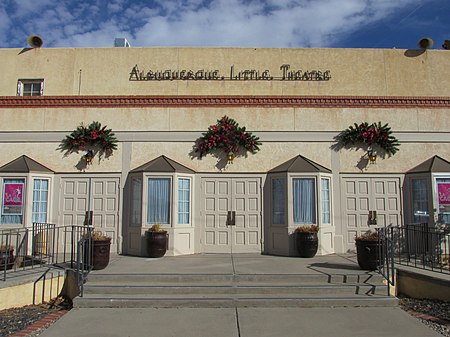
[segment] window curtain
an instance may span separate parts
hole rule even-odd
[[[285,179],[273,179],[272,182],[272,224],[284,224],[285,222]]]
[[[49,181],[46,179],[34,179],[33,188],[32,214],[32,223],[47,223],[48,194],[48,187]]]
[[[293,178],[293,215],[295,224],[316,224],[315,203],[315,180],[312,178]]]
[[[178,224],[189,224],[190,202],[190,179],[180,178],[178,181]]]
[[[147,224],[169,224],[170,218],[170,178],[149,178],[148,183],[148,201]]]
[[[328,224],[331,223],[330,201],[330,180],[326,178],[322,178],[321,181],[321,190],[322,218],[322,223]]]
[[[1,224],[23,224],[23,212],[25,200],[25,196],[21,195],[22,200],[22,204],[20,207],[16,207],[11,213],[13,214],[8,214],[8,206],[4,206],[5,200],[4,201],[5,193],[5,184],[23,184],[24,187],[22,192],[25,193],[25,179],[4,179],[3,184],[2,205]]]

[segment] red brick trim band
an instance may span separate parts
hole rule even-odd
[[[91,108],[136,107],[270,107],[274,107],[341,108],[450,108],[450,97],[376,96],[46,96],[32,97],[0,96],[0,108],[78,108],[82,107]]]
[[[43,318],[35,322],[24,329],[9,336],[12,337],[24,337],[47,328],[56,321],[68,312],[68,310],[62,310],[55,312],[47,315]]]

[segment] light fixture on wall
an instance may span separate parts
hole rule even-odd
[[[375,164],[377,157],[377,153],[373,149],[369,147],[367,154],[369,161],[371,164]]]
[[[91,165],[92,163],[93,157],[94,159],[94,154],[92,150],[89,150],[83,157],[87,165]]]
[[[228,164],[232,164],[233,162],[234,156],[233,152],[230,151],[228,154],[227,159],[228,157]]]

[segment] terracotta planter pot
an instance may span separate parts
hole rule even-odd
[[[15,260],[14,255],[14,249],[9,249],[5,250],[1,250],[0,253],[0,271],[5,269],[5,266],[7,270],[12,269]]]
[[[93,240],[91,249],[92,249],[91,255],[92,259],[91,263],[93,267],[93,270],[101,270],[107,267],[109,263],[110,255],[110,249],[111,239],[109,238],[106,240]]]
[[[296,242],[297,250],[299,254],[300,257],[309,258],[311,258],[315,256],[317,252],[318,248],[318,237],[317,233],[307,233],[300,232],[296,233]]]
[[[379,262],[380,250],[380,245],[378,241],[372,240],[356,240],[357,258],[358,264],[362,270],[376,270],[378,266]]]
[[[147,243],[147,252],[148,256],[152,258],[156,258],[163,257],[167,251],[168,243],[168,235],[166,231],[162,232],[146,231],[145,235]]]

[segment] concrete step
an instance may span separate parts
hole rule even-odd
[[[252,285],[263,283],[283,284],[287,285],[324,284],[344,284],[348,283],[353,284],[359,283],[374,284],[382,284],[384,279],[379,274],[373,273],[350,274],[346,275],[342,274],[240,274],[236,275],[228,274],[140,274],[136,273],[130,274],[110,274],[94,272],[88,275],[88,284],[101,284],[107,282],[110,284],[134,284],[136,283],[141,284],[164,285],[168,283],[197,284],[209,284],[226,285],[231,284]]]
[[[330,294],[325,297],[314,295],[291,296],[271,295],[259,296],[261,295],[246,295],[232,296],[224,295],[220,296],[216,294],[212,295],[185,295],[181,296],[173,295],[158,296],[140,295],[135,296],[115,294],[108,297],[100,295],[91,295],[88,297],[79,297],[75,298],[73,303],[75,308],[96,308],[100,307],[121,308],[219,308],[246,307],[392,307],[397,305],[397,298],[391,297],[374,295],[370,296],[364,295],[341,296],[334,294]]]
[[[181,285],[177,284],[158,286],[142,284],[125,285],[109,284],[87,284],[84,288],[84,295],[97,294],[102,294],[106,295],[115,294],[144,294],[153,295],[176,294],[182,295],[197,294],[227,294],[231,295],[242,294],[258,294],[262,295],[283,294],[301,295],[302,294],[315,294],[319,295],[332,294],[372,294],[385,295],[387,291],[386,286],[382,285],[356,284],[330,285],[257,285],[242,285],[238,284],[234,285]]]
[[[302,307],[365,306],[393,306],[397,303],[395,298],[386,296],[387,290],[382,277],[377,274],[368,273],[338,274],[174,274],[111,274],[99,272],[94,272],[89,275],[88,280],[84,287],[83,297],[74,298],[74,307],[161,307],[165,308],[180,307],[208,308],[227,307]]]

